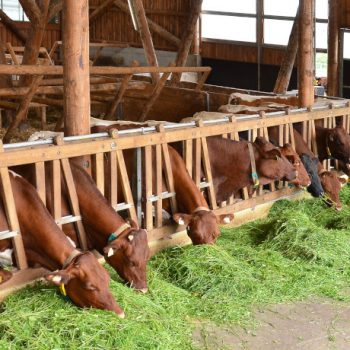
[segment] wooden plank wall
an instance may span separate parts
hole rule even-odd
[[[133,46],[142,46],[138,34],[133,28],[130,16],[124,13],[115,6],[109,9],[92,24],[90,30],[90,38],[91,42],[101,40],[124,42],[128,42]],[[180,38],[185,27],[191,3],[189,0],[143,0],[147,16],[152,20],[163,27],[176,36]],[[155,48],[172,51],[176,51],[174,46],[170,44],[155,33],[153,37]],[[93,9],[105,0],[90,0],[90,8]]]
[[[50,49],[55,41],[61,40],[61,32],[59,24],[48,24],[44,35],[43,42],[42,46]],[[23,46],[23,44],[0,22],[0,38],[2,42],[10,42],[14,46]],[[30,26],[30,22],[16,22],[18,27],[22,32],[27,33]]]

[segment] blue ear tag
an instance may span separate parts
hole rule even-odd
[[[113,233],[109,236],[108,240],[108,244],[109,243],[117,239],[118,236],[114,233]]]
[[[260,183],[258,176],[256,172],[252,172],[252,174],[251,174],[254,184],[254,188],[255,188],[259,187]]]

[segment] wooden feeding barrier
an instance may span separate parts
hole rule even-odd
[[[162,246],[178,244],[179,240],[169,239],[178,228],[174,225],[162,226],[162,201],[167,198],[171,200],[172,211],[175,212],[177,206],[167,145],[176,142],[185,142],[185,160],[186,166],[198,187],[207,189],[210,208],[217,214],[234,213],[298,193],[299,190],[283,186],[278,189],[271,187],[269,192],[259,191],[256,196],[250,197],[246,194],[241,201],[231,200],[218,207],[214,192],[206,140],[208,136],[221,135],[238,139],[239,132],[249,132],[252,138],[258,135],[267,136],[267,127],[279,126],[281,143],[293,139],[293,124],[322,120],[332,121],[339,117],[347,117],[350,113],[350,108],[347,102],[341,102],[336,106],[327,106],[313,110],[305,108],[280,112],[243,116],[232,118],[225,117],[221,120],[162,125],[155,127],[147,127],[82,136],[73,136],[47,141],[26,142],[18,144],[9,144],[2,146],[0,154],[0,176],[3,201],[9,223],[10,231],[0,232],[0,239],[12,238],[13,242],[18,270],[27,272],[27,265],[18,223],[9,177],[8,169],[13,166],[34,163],[36,171],[36,185],[40,196],[45,202],[45,164],[51,164],[53,187],[52,215],[58,225],[74,221],[80,234],[80,245],[86,248],[86,241],[80,215],[74,183],[70,169],[69,158],[88,156],[93,156],[93,174],[98,188],[103,194],[106,183],[104,160],[106,156],[109,160],[109,185],[111,189],[109,201],[116,210],[127,210],[130,217],[139,220],[148,231],[149,243]],[[138,167],[138,182],[145,185],[138,186],[136,196],[132,195],[132,183],[127,173],[123,151],[140,149],[144,156],[139,158]],[[72,212],[72,216],[61,218],[61,176],[67,185]],[[117,195],[117,177],[126,201],[121,203]],[[143,203],[144,220],[142,220],[142,212],[136,208],[140,205],[138,198],[144,198]],[[188,242],[187,236],[183,233],[179,242]],[[161,181],[164,176],[167,190],[163,191]],[[206,177],[204,184],[200,177],[201,168]],[[306,136],[308,141],[313,134],[308,132]],[[153,177],[155,177],[156,187],[152,188]],[[36,274],[28,273],[31,277]]]

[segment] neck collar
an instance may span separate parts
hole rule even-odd
[[[110,235],[108,238],[108,243],[112,242],[113,241],[118,238],[118,237],[122,232],[131,227],[129,224],[125,223],[119,227],[116,231],[111,234]]]
[[[253,187],[256,188],[260,185],[260,183],[256,168],[256,164],[255,159],[253,146],[251,142],[248,142],[248,148],[251,165],[251,171],[252,169],[251,175],[253,183]]]
[[[73,259],[79,255],[83,254],[82,252],[76,249],[74,249],[67,259],[65,261],[62,266],[62,269],[68,268],[67,267],[73,260]]]
[[[210,211],[210,209],[206,207],[197,207],[193,212],[193,214],[200,211]]]

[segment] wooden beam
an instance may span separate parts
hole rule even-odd
[[[149,73],[157,72],[158,73],[167,73],[165,72],[176,73],[190,72],[203,73],[211,70],[211,68],[206,66],[200,67],[119,67],[97,66],[90,67],[90,74],[95,75],[111,75],[126,74]],[[62,75],[63,73],[63,67],[61,66],[26,65],[15,66],[13,65],[0,65],[0,74],[13,75]]]
[[[313,6],[314,0],[300,0],[299,9],[299,37],[298,66],[298,79],[299,101],[299,107],[311,107],[314,102],[314,88],[313,84],[314,78],[313,46]]]
[[[63,7],[63,0],[51,0],[50,7],[49,6],[48,21],[49,21],[54,17],[61,11],[62,11]]]
[[[38,23],[41,21],[41,17],[42,17],[40,9],[35,1],[31,0],[19,0],[20,3],[25,13],[29,19],[31,23]]]
[[[283,94],[288,90],[288,88],[296,57],[298,49],[298,38],[299,16],[299,9],[297,12],[289,38],[288,45],[287,45],[285,53],[274,88],[274,93]]]
[[[147,103],[139,120],[141,122],[142,122],[146,119],[147,115],[156,101],[165,85],[168,78],[171,73],[167,72],[169,73],[164,73],[161,78],[156,85],[152,93],[151,97]],[[172,67],[176,64],[172,63],[168,65],[170,66],[168,67]]]
[[[100,5],[96,7],[92,13],[91,13],[89,17],[90,25],[94,21],[107,9],[114,3],[114,0],[105,0],[105,1],[100,4]]]
[[[89,5],[88,0],[64,0],[63,14],[64,28],[63,34],[64,52],[64,101],[65,135],[82,135],[90,133],[90,92],[89,61]],[[89,168],[86,162],[80,162],[85,168]]]
[[[113,118],[117,110],[118,106],[122,100],[124,94],[127,88],[129,83],[132,78],[132,74],[128,74],[130,75],[125,75],[122,82],[117,94],[116,98],[111,105],[109,110],[107,114],[107,118],[105,119],[113,120]],[[130,65],[134,67],[139,66],[139,61],[135,61]]]
[[[339,96],[339,73],[338,75],[339,67],[339,31],[340,27],[339,10],[341,7],[340,0],[333,0],[329,2],[329,11],[328,34],[328,58],[327,81],[327,96]]]
[[[192,7],[187,24],[187,26],[183,36],[179,50],[177,56],[176,62],[176,66],[185,66],[187,59],[196,30],[197,23],[201,12],[202,4],[203,0],[195,0]],[[172,79],[172,83],[176,84],[176,83],[180,82],[181,78],[181,74],[173,74]]]
[[[145,53],[146,58],[149,65],[152,66],[158,67],[158,62],[154,47],[152,38],[147,21],[143,5],[142,0],[133,0],[134,7],[136,19],[138,24],[138,29]],[[159,79],[159,73],[152,73],[153,81],[157,82]]]
[[[27,94],[22,100],[19,105],[18,108],[15,118],[14,118],[5,134],[3,139],[4,143],[8,143],[11,139],[15,130],[22,121],[26,119],[29,107],[29,106],[43,76],[36,76],[32,81]]]
[[[0,10],[0,15],[1,23],[3,23],[6,28],[8,28],[16,37],[18,39],[23,43],[27,40],[27,36],[20,31],[17,26],[15,21],[14,21],[9,17],[6,14],[3,10]]]
[[[146,17],[147,22],[150,30],[155,33],[162,37],[164,39],[171,43],[176,47],[180,47],[181,41],[181,40],[158,24],[150,19]],[[124,12],[129,14],[129,9],[126,3],[121,0],[114,0],[114,4]]]

